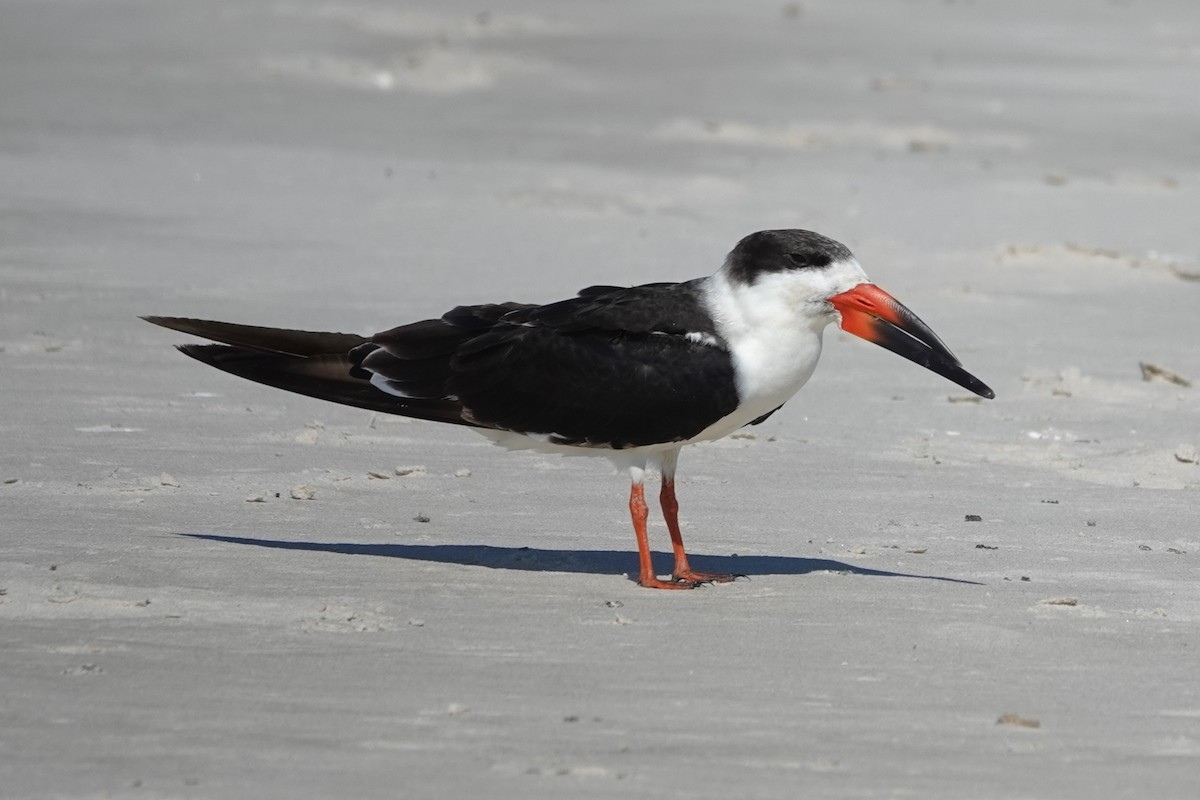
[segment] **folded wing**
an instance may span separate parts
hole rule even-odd
[[[618,448],[687,440],[737,407],[732,361],[698,300],[698,287],[687,284],[652,284],[633,288],[591,287],[570,300],[542,306],[509,303],[458,307],[436,320],[424,320],[367,337],[350,334],[296,331],[181,318],[147,317],[147,321],[221,344],[180,346],[184,354],[240,377],[312,397],[402,416],[544,436],[556,444],[606,448]]]

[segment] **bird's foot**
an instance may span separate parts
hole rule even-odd
[[[693,589],[701,585],[700,581],[684,579],[680,579],[673,576],[673,580],[662,580],[655,576],[639,578],[638,584],[644,588],[674,590]]]
[[[696,571],[689,568],[675,572],[672,576],[673,580],[678,582],[695,584],[710,583],[728,583],[747,576],[741,574],[719,573],[715,573]]]

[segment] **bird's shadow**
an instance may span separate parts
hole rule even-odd
[[[523,547],[500,547],[484,545],[363,544],[344,542],[310,542],[192,533],[180,533],[186,538],[267,548],[384,557],[512,570],[610,575],[636,574],[636,555],[626,551],[598,550],[554,550]],[[835,560],[763,555],[734,556],[700,555],[688,557],[694,568],[711,572],[730,573],[748,577],[763,575],[802,575],[817,572],[832,572],[866,576],[922,579],[981,586],[975,581],[940,576],[905,573],[865,568]],[[671,572],[672,556],[667,553],[653,553],[655,568],[660,575]]]

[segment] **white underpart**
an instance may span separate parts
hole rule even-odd
[[[510,450],[529,450],[542,453],[550,453],[567,456],[600,456],[608,459],[620,470],[630,470],[631,479],[638,483],[647,469],[673,474],[679,451],[681,447],[692,442],[701,441],[700,437],[684,442],[671,442],[620,449],[567,445],[555,443],[550,434],[534,434],[479,428],[474,428],[475,432],[486,437],[496,444]]]

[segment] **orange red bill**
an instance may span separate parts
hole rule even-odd
[[[885,291],[871,283],[862,283],[846,292],[831,297],[829,301],[841,315],[841,326],[843,330],[877,344],[922,366],[985,398],[994,398],[994,392],[980,380],[962,368],[961,364],[935,333],[913,312]]]

